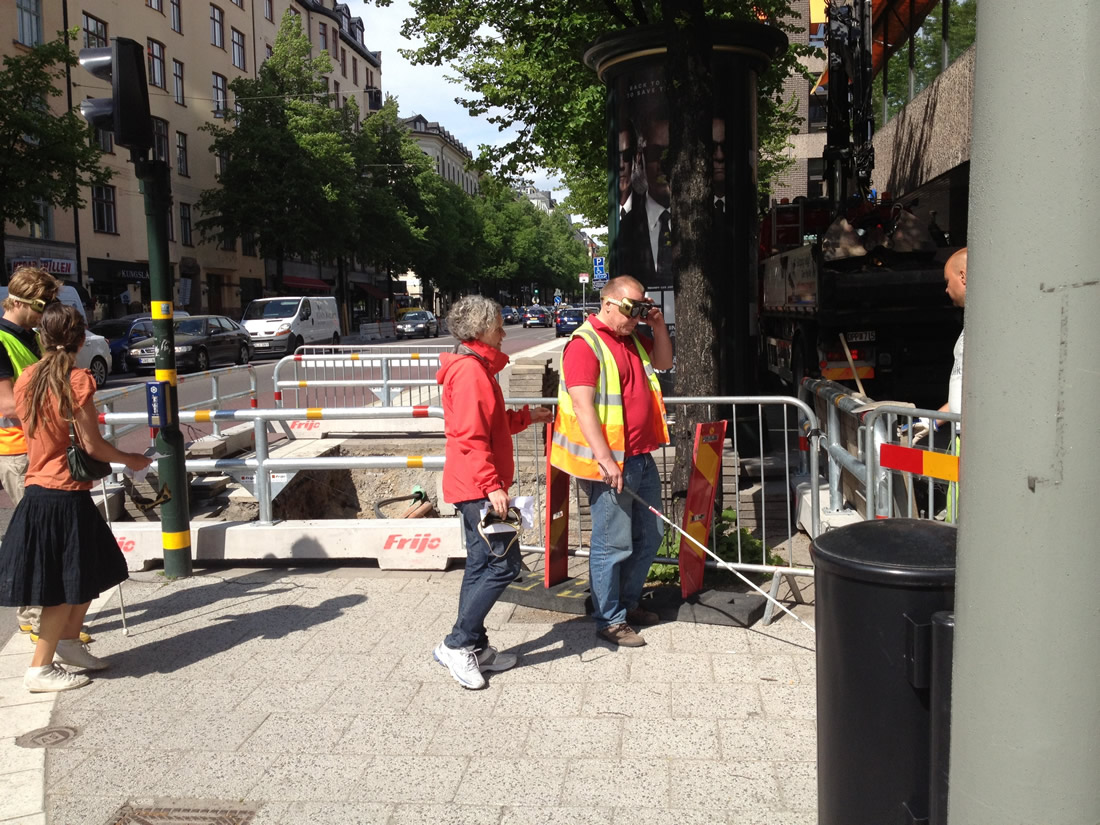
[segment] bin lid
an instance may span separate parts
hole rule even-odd
[[[828,531],[817,538],[810,548],[815,567],[836,574],[871,582],[893,583],[899,585],[951,585],[955,575],[957,529],[953,526],[934,521],[905,518],[890,518],[856,523]]]

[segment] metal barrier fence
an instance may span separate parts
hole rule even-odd
[[[180,405],[180,411],[191,410],[220,409],[225,402],[246,397],[250,399],[250,408],[257,407],[257,380],[255,370],[250,364],[223,368],[196,374],[177,376],[177,386],[209,381],[211,386],[210,397]],[[120,402],[137,399],[144,405],[146,386],[142,383],[125,387],[97,392],[94,398],[94,403],[99,413],[113,413]],[[142,412],[141,423],[129,423],[119,427],[112,423],[107,423],[103,438],[117,445],[118,439],[132,431],[148,428],[147,420]],[[249,387],[248,391],[228,392],[221,387],[222,380],[246,371],[249,377]],[[221,435],[220,425],[216,420],[213,425],[214,435]]]
[[[335,351],[341,347],[324,348],[318,353],[305,352],[308,348],[302,347],[297,354],[281,359],[276,365],[272,376],[276,406],[283,407],[285,391],[292,395],[291,402],[294,406],[334,408],[352,406],[366,406],[376,402],[389,407],[399,398],[406,405],[438,403],[439,397],[436,378],[440,352],[450,351],[452,347],[432,347],[433,352],[395,352],[393,347],[365,347],[360,350]]]
[[[862,509],[867,519],[903,516],[954,522],[955,512],[946,504],[957,493],[952,487],[958,480],[958,442],[960,414],[922,409],[889,402],[871,402],[856,396],[845,386],[823,379],[806,379],[802,387],[827,409],[822,435],[829,461],[829,512],[843,512],[850,501]],[[945,423],[937,427],[934,423],[938,420]]]

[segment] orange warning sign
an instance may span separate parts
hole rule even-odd
[[[720,483],[722,451],[726,432],[726,421],[698,423],[695,437],[692,472],[690,477],[682,530],[705,547],[708,542],[713,519],[716,486]],[[685,538],[681,538],[679,549],[679,561],[682,596],[686,598],[702,589],[705,553]]]
[[[570,475],[564,471],[552,466],[549,459],[550,452],[547,448],[546,453],[545,475],[546,479],[545,540],[546,552],[544,566],[544,585],[550,587],[564,581],[568,576],[568,544]],[[552,444],[553,424],[549,422],[546,426],[546,445]]]
[[[880,468],[902,471],[933,478],[954,482],[959,481],[959,456],[888,444],[882,444],[880,451]]]

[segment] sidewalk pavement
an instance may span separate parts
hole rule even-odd
[[[521,655],[516,669],[490,675],[485,691],[465,691],[431,655],[455,619],[462,569],[430,574],[356,567],[268,569],[198,569],[192,578],[169,582],[158,572],[139,573],[123,585],[129,634],[123,635],[115,589],[94,606],[92,651],[112,662],[88,687],[54,695],[29,695],[21,684],[32,646],[19,634],[0,652],[0,823],[80,825],[149,821],[118,814],[122,806],[161,813],[164,825],[222,822],[261,825],[384,823],[571,825],[634,823],[653,825],[809,825],[816,822],[815,668],[813,635],[790,618],[748,629],[671,622],[642,630],[647,647],[619,650],[598,639],[589,620],[500,602],[487,620],[493,645]],[[18,748],[15,737],[49,725],[75,729],[69,741],[46,748]],[[796,610],[812,624],[812,606]]]

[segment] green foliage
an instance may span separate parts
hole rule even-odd
[[[51,111],[48,100],[61,96],[66,67],[77,67],[77,60],[62,32],[58,38],[17,54],[5,56],[0,74],[0,227],[8,220],[21,227],[41,219],[42,205],[77,210],[85,205],[80,188],[108,183],[111,172],[100,166],[100,149],[92,143],[93,131],[75,110],[58,115]]]
[[[755,20],[762,18],[778,28],[794,28],[782,22],[793,15],[788,0],[532,0],[412,0],[414,15],[405,21],[403,33],[424,45],[403,53],[417,64],[452,65],[471,94],[458,100],[474,115],[485,116],[500,127],[519,130],[516,137],[495,147],[483,147],[485,160],[507,177],[517,177],[539,166],[559,172],[571,192],[566,206],[597,225],[607,220],[605,91],[594,73],[583,65],[583,55],[596,36],[668,19]],[[785,138],[798,123],[790,106],[782,106],[782,80],[800,70],[796,58],[813,50],[794,44],[759,80],[759,114],[765,175],[785,168]],[[762,174],[760,186],[766,192],[769,182]]]
[[[724,561],[735,563],[739,561],[757,564],[762,563],[764,548],[763,542],[753,536],[747,528],[737,528],[737,515],[734,509],[725,509],[717,515],[713,528],[715,553]],[[658,562],[650,571],[647,581],[678,585],[680,579],[678,566],[660,564],[660,558],[674,558],[678,556],[681,537],[679,532],[669,529],[665,534],[658,552]],[[707,568],[704,574],[704,587],[709,588],[733,585],[741,581],[740,577],[728,570]],[[768,549],[766,565],[785,566],[785,560]],[[747,573],[747,577],[757,581],[768,578],[767,574]]]

